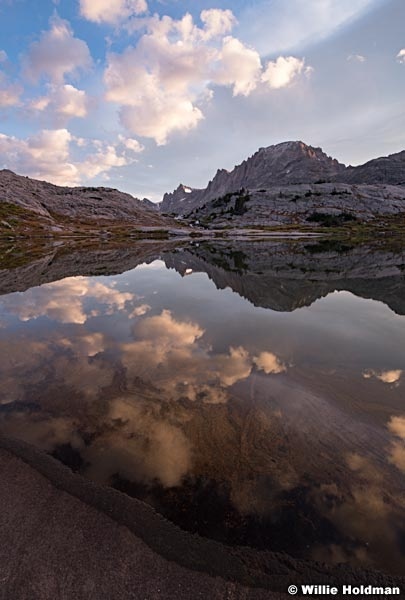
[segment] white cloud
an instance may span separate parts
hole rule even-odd
[[[77,167],[70,162],[69,147],[72,137],[68,130],[64,129],[57,130],[43,130],[25,140],[10,136],[0,134],[0,152],[2,156],[3,163],[9,168],[23,174],[38,178],[43,178],[58,184],[76,183],[79,177]]]
[[[0,108],[5,107],[17,106],[20,102],[20,97],[23,91],[22,87],[19,84],[10,82],[8,76],[0,69]],[[0,64],[8,62],[8,57],[6,52],[4,50],[0,50]]]
[[[112,144],[100,142],[99,149],[94,153],[89,154],[85,159],[77,163],[76,167],[80,178],[91,179],[99,175],[108,173],[112,168],[125,166],[135,161],[134,157],[130,159],[125,153],[118,152],[116,147]]]
[[[80,90],[69,84],[59,86],[49,85],[49,95],[34,99],[30,104],[30,108],[40,111],[49,111],[49,113],[54,114],[58,117],[65,119],[76,117],[85,117],[88,113],[89,101],[85,91]]]
[[[362,63],[366,62],[366,57],[362,55],[358,54],[352,54],[347,57],[347,61],[352,62],[357,62]]]
[[[397,55],[397,59],[399,63],[405,64],[405,48],[403,49],[401,49],[399,53]]]
[[[254,2],[246,3],[246,7],[238,17],[241,24],[238,34],[247,42],[255,45],[262,55],[282,53],[314,44],[333,35],[342,27],[360,17],[366,12],[379,4],[383,0],[287,0],[258,0]]]
[[[212,73],[212,78],[213,82],[233,86],[233,92],[234,96],[241,95],[247,96],[255,89],[260,78],[262,67],[259,54],[254,50],[246,46],[234,37],[229,36],[224,39],[222,48],[218,58],[218,69]]]
[[[131,138],[126,138],[120,134],[118,137],[119,141],[129,150],[133,152],[138,153],[142,152],[145,148],[140,144],[138,140]]]
[[[149,21],[147,33],[141,37],[137,47],[129,47],[121,54],[110,54],[104,78],[107,89],[106,99],[121,105],[120,115],[121,121],[125,128],[132,133],[146,137],[154,138],[158,144],[166,143],[168,135],[175,131],[186,131],[194,128],[203,117],[202,112],[196,104],[199,95],[203,90],[209,77],[208,66],[216,55],[216,50],[201,39],[207,31],[196,28],[189,14],[177,22],[166,16],[162,19],[154,18]]]
[[[66,75],[74,75],[80,70],[87,69],[91,66],[92,61],[89,49],[86,43],[79,39],[74,37],[72,30],[68,22],[55,14],[50,20],[50,29],[42,32],[39,40],[31,44],[28,54],[25,58],[25,73],[32,81],[37,81],[44,76],[54,83],[58,84],[62,84]]]
[[[200,16],[203,27],[198,27],[189,13],[179,20],[165,16],[160,19],[157,15],[143,21],[146,30],[135,47],[129,47],[120,54],[110,52],[104,76],[107,100],[118,104],[121,123],[132,134],[152,138],[161,146],[173,132],[185,132],[195,128],[204,117],[203,106],[213,95],[213,87],[220,85],[231,87],[234,95],[249,96],[262,83],[271,88],[279,88],[289,85],[298,75],[310,72],[303,59],[292,57],[280,57],[273,63],[269,63],[264,74],[259,53],[230,34],[237,21],[230,10],[210,9],[202,11]]]
[[[203,38],[208,39],[221,35],[224,35],[230,32],[237,23],[236,19],[231,10],[211,9],[201,11],[200,19],[204,24],[204,33],[202,34]]]
[[[88,20],[98,23],[106,23],[114,25],[119,23],[127,19],[132,16],[139,15],[146,12],[148,8],[146,0],[80,0],[80,12],[82,16]]]
[[[312,71],[311,67],[305,67],[305,60],[290,56],[285,57],[281,56],[274,61],[269,61],[262,76],[262,81],[267,84],[270,88],[279,89],[290,85],[300,74],[308,74]]]
[[[230,10],[210,9],[201,12],[202,27],[198,27],[189,13],[177,21],[167,16],[160,18],[156,16],[145,20],[146,33],[141,36],[136,47],[128,47],[122,54],[110,53],[104,76],[107,100],[118,104],[121,122],[128,131],[134,134],[155,139],[158,144],[164,144],[173,132],[184,132],[195,128],[204,117],[202,105],[213,96],[212,87],[216,85],[231,86],[234,96],[241,95],[247,96],[254,91],[260,82],[262,71],[261,59],[257,51],[229,34],[237,21]],[[280,87],[291,82],[296,75],[309,71],[302,60],[291,57],[279,57],[274,72],[270,64],[263,81],[273,83],[272,87]]]
[[[134,140],[130,138],[121,137],[116,144],[98,140],[86,140],[74,138],[66,128],[50,130],[42,130],[27,139],[21,139],[0,133],[0,151],[4,166],[19,173],[38,179],[43,179],[59,185],[75,185],[100,175],[106,175],[112,168],[125,166],[136,162],[136,154],[142,151],[143,147]],[[95,149],[83,155],[73,157],[75,148],[82,148],[89,145]]]
[[[20,101],[20,97],[23,90],[21,86],[17,84],[9,83],[0,71],[0,107],[10,107],[19,105]]]

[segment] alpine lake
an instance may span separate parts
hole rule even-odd
[[[82,247],[58,244],[35,250],[2,246],[0,254],[0,434],[26,442],[49,454],[85,477],[144,501],[182,529],[229,544],[287,553],[294,557],[382,570],[396,575],[405,573],[405,247],[372,243],[355,245],[318,239],[144,241],[125,246],[104,244]]]

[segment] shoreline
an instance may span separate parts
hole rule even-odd
[[[185,532],[167,520],[148,505],[111,488],[100,486],[73,472],[50,456],[21,441],[0,436],[0,450],[32,469],[37,474],[42,476],[53,489],[79,502],[83,508],[90,507],[119,526],[125,528],[159,557],[200,575],[219,578],[235,586],[243,586],[260,594],[266,589],[266,597],[283,597],[270,595],[270,592],[284,593],[290,585],[312,584],[349,585],[377,585],[405,588],[405,578],[392,576],[378,571],[355,569],[347,565],[331,565],[296,559],[283,553],[264,552],[245,547],[228,547],[218,542]],[[26,493],[24,477],[16,481],[17,488]],[[22,536],[24,525],[20,522],[15,528],[16,537]],[[1,534],[7,515],[2,514],[3,523],[0,527]],[[7,489],[7,481],[2,481],[1,489]],[[34,511],[34,521],[38,518]]]

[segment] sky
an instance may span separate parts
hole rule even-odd
[[[370,159],[405,149],[405,0],[53,0],[0,0],[0,168],[9,168],[17,173],[63,185],[104,185],[157,201],[180,184],[204,188],[220,167],[230,169],[262,147],[288,140],[300,140],[319,147],[346,164],[359,164]]]

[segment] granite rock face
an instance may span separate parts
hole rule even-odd
[[[151,206],[149,202],[137,199],[128,194],[114,189],[102,187],[62,187],[45,182],[18,175],[8,170],[1,170],[0,175],[0,206],[3,228],[12,229],[13,224],[8,222],[7,209],[11,209],[14,218],[32,216],[37,223],[42,224],[44,228],[55,231],[66,229],[68,220],[75,221],[84,220],[91,224],[101,226],[105,224],[122,222],[132,226],[167,226],[169,220],[161,215]]]
[[[320,179],[331,179],[345,170],[345,166],[325,154],[321,148],[314,148],[299,141],[295,142],[285,142],[265,148],[261,148],[252,156],[238,165],[231,172],[220,168],[204,190],[188,188],[191,192],[186,195],[182,192],[186,187],[182,185],[171,194],[166,194],[161,204],[161,210],[165,213],[175,212],[182,214],[230,192],[234,192],[242,188],[252,189],[257,188],[267,188],[277,185],[283,185],[314,182]]]
[[[163,198],[161,205],[162,212],[167,213],[177,213],[177,207],[181,206],[184,207],[189,207],[189,199],[192,200],[197,193],[202,191],[180,184],[177,189],[170,193],[166,193]]]
[[[192,190],[185,194],[181,185],[174,193],[165,195],[160,206],[162,213],[186,216],[202,207],[208,207],[208,203],[222,199],[228,195],[248,192],[251,200],[253,198],[260,213],[260,223],[248,219],[249,225],[267,223],[269,214],[274,224],[281,223],[301,222],[300,216],[294,219],[293,214],[304,212],[298,207],[285,207],[280,199],[287,197],[299,199],[301,193],[308,193],[307,200],[312,193],[323,197],[317,204],[328,211],[334,208],[336,197],[342,192],[346,197],[345,210],[362,211],[365,207],[367,214],[370,201],[370,214],[380,214],[381,202],[391,198],[403,198],[403,189],[395,191],[394,186],[405,185],[405,151],[386,157],[376,159],[357,167],[347,167],[324,153],[322,149],[309,146],[300,141],[283,143],[260,149],[252,156],[230,171],[218,170],[215,176],[204,190]],[[389,213],[402,210],[402,206],[387,208]],[[192,215],[198,218],[206,215],[207,211],[203,214]],[[312,204],[310,211],[316,210],[316,204]],[[285,218],[280,218],[279,213],[284,213]],[[306,206],[312,203],[307,201]]]
[[[293,224],[302,225],[335,227],[350,222],[368,222],[378,217],[380,222],[405,212],[405,186],[379,185],[354,185],[334,183],[323,183],[319,184],[302,184],[283,186],[276,186],[266,189],[253,189],[230,194],[208,202],[188,215],[203,226],[219,228],[226,227],[255,227],[289,225]]]
[[[371,160],[364,164],[356,167],[348,167],[341,175],[340,173],[336,180],[357,184],[365,183],[370,184],[378,184],[405,185],[405,151],[387,156]]]

